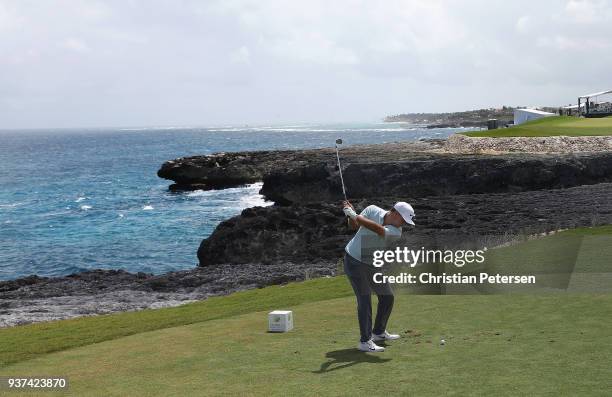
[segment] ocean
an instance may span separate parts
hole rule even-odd
[[[117,269],[158,274],[170,271],[191,268],[197,265],[196,253],[202,239],[210,235],[220,222],[238,214],[247,207],[269,205],[259,193],[261,183],[221,190],[173,193],[167,190],[170,182],[157,177],[156,172],[164,161],[179,157],[228,151],[332,147],[336,138],[341,137],[346,145],[416,140],[423,138],[445,138],[458,129],[431,129],[399,123],[357,123],[351,124],[310,124],[267,126],[230,126],[203,128],[168,127],[160,128],[126,128],[50,130],[0,130],[0,281],[34,274],[42,276],[59,276],[96,268]]]

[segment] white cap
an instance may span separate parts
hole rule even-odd
[[[392,207],[397,211],[398,211],[407,224],[415,225],[414,221],[411,219],[413,218],[415,214],[413,209],[411,205],[405,202],[398,202]]]

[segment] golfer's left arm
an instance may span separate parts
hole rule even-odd
[[[343,210],[346,216],[348,216],[358,226],[362,226],[372,231],[381,237],[385,237],[386,233],[386,229],[381,225],[373,221],[362,215],[357,215],[353,208],[347,205]]]

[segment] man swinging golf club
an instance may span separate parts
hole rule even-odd
[[[374,250],[384,249],[388,243],[401,237],[401,227],[407,224],[414,225],[414,209],[406,202],[397,202],[389,212],[374,205],[367,206],[358,216],[352,205],[347,198],[339,155],[338,146],[343,143],[342,139],[337,139],[335,143],[336,155],[344,199],[343,204],[343,211],[349,219],[349,224],[357,232],[345,248],[344,265],[345,272],[350,281],[357,299],[358,319],[361,338],[357,349],[367,352],[383,352],[384,348],[374,342],[398,339],[399,335],[387,333],[386,325],[392,310],[394,299],[393,293],[388,283],[374,283],[373,278],[376,271],[371,262],[371,255]],[[372,289],[377,295],[378,301],[377,313],[373,330],[372,326],[371,293]]]
[[[374,274],[379,271],[371,263],[371,253],[375,250],[384,249],[392,241],[400,238],[402,232],[401,227],[407,224],[414,225],[414,211],[411,205],[405,202],[397,202],[391,210],[387,211],[375,205],[368,206],[358,215],[349,201],[345,200],[343,204],[343,211],[349,219],[349,223],[353,229],[357,231],[345,248],[344,265],[344,271],[349,279],[357,299],[357,308],[360,333],[360,342],[357,349],[366,352],[384,352],[384,347],[378,346],[375,342],[398,339],[401,335],[391,334],[386,330],[387,322],[391,313],[394,301],[393,291],[388,283],[374,283],[373,278]],[[376,293],[378,300],[377,312],[373,329],[372,324],[371,291]]]

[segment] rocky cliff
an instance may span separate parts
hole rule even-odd
[[[513,192],[561,188],[612,181],[612,152],[562,154],[540,153],[477,154],[445,152],[442,143],[433,142],[354,146],[341,150],[344,177],[349,198],[375,198],[383,196],[418,197],[445,195]],[[164,163],[158,172],[158,176],[175,181],[169,188],[176,190],[208,189],[229,187],[259,181],[264,181],[261,193],[279,205],[336,201],[342,198],[339,174],[333,148],[301,151],[273,151],[226,153],[177,159]]]
[[[369,157],[352,162],[346,161],[342,170],[349,197],[375,199],[383,196],[412,197],[442,196],[470,194],[516,192],[546,189],[557,189],[604,182],[612,182],[612,153],[574,154],[553,155],[547,154],[460,155],[439,154],[424,158],[394,161],[377,161]],[[274,169],[263,177],[264,184],[261,193],[269,199],[281,205],[325,201],[337,201],[343,197],[337,168],[330,163],[312,162],[306,165],[289,169]]]
[[[391,196],[353,201],[358,210],[372,203],[388,209],[399,199],[410,201],[415,209],[417,226],[407,231],[410,238],[426,245],[449,238],[460,239],[463,235],[467,241],[475,236],[498,236],[510,233],[523,234],[533,234],[574,227],[612,224],[612,182],[561,189],[549,189],[510,193],[434,196],[417,198],[408,196],[398,197]],[[201,267],[226,263],[238,264],[256,262],[264,265],[288,262],[297,263],[326,262],[332,264],[342,257],[343,249],[353,232],[348,228],[338,202],[332,203],[321,202],[303,205],[261,207],[246,209],[239,215],[221,223],[210,237],[203,240],[198,250],[198,256]]]
[[[612,151],[568,153],[556,153],[477,153],[445,150],[458,142],[451,139],[444,141],[358,146],[342,149],[343,173],[349,199],[362,208],[369,203],[389,208],[397,200],[411,201],[417,214],[418,226],[410,234],[427,239],[433,235],[448,232],[485,234],[541,232],[571,227],[612,223]],[[221,223],[210,237],[203,241],[198,250],[200,266],[224,264],[259,263],[266,265],[287,262],[297,263],[336,262],[350,236],[339,206],[343,194],[333,148],[313,150],[230,153],[180,159],[165,163],[160,170],[160,176],[172,179],[184,190],[205,186],[209,188],[263,180],[262,194],[277,204],[272,207],[247,209],[240,215]],[[581,140],[573,144],[585,145]]]
[[[336,159],[334,148],[326,149],[269,151],[258,151],[231,153],[218,153],[209,155],[180,158],[164,162],[157,173],[159,177],[174,181],[169,189],[173,190],[219,189],[263,180],[265,176],[279,170],[293,171],[308,168],[329,167],[333,170]],[[435,150],[441,147],[441,141],[431,141],[427,142],[403,143],[391,145],[363,145],[351,147],[341,149],[342,161],[354,162],[360,159],[369,159],[373,161],[399,160],[429,158],[427,151]]]

